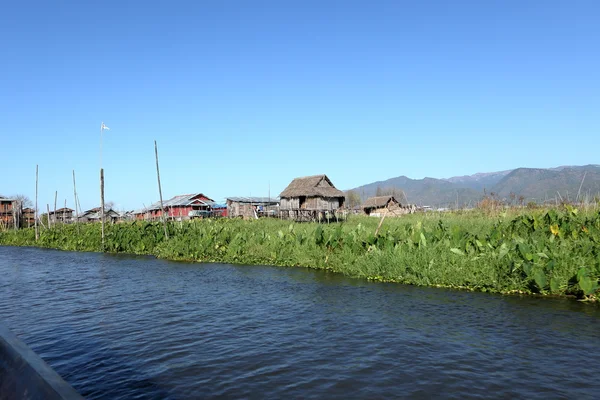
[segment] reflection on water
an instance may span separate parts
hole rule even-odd
[[[296,398],[471,397],[520,398],[594,397],[600,386],[596,380],[600,370],[594,357],[600,350],[600,308],[570,300],[504,296],[367,282],[311,269],[176,263],[141,257],[62,252],[37,249],[0,247],[0,319],[87,398],[191,398],[204,397]]]

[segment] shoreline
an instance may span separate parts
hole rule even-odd
[[[172,261],[207,262],[319,269],[373,281],[506,294],[574,297],[580,300],[597,301],[600,262],[595,255],[600,253],[600,213],[579,213],[575,210],[528,212],[492,217],[480,213],[436,215],[422,214],[387,220],[378,234],[374,235],[379,220],[357,216],[345,222],[328,224],[300,223],[274,219],[251,220],[221,219],[168,223],[169,239],[165,241],[162,223],[137,221],[107,226],[105,253],[145,255]],[[99,224],[69,224],[42,231],[36,243],[33,228],[0,232],[0,245],[27,246],[72,251],[102,252]]]

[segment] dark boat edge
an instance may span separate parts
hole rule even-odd
[[[0,399],[21,399],[78,400],[84,398],[72,387],[32,350],[6,327],[0,324]]]

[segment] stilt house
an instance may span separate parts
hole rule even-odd
[[[170,219],[187,219],[211,214],[214,203],[215,201],[201,193],[174,196],[167,200],[163,201],[163,207],[165,212],[165,216]],[[146,208],[134,212],[135,218],[139,220],[157,220],[161,218],[162,214],[160,200]]]
[[[311,176],[296,178],[290,183],[280,195],[280,210],[299,210],[334,211],[344,206],[345,198],[345,193],[337,189],[326,175]]]
[[[80,214],[78,218],[79,222],[101,222],[102,216],[101,207],[96,207],[86,211]],[[105,209],[104,214],[105,222],[110,223],[116,223],[119,218],[119,213],[111,209]]]
[[[20,222],[22,212],[21,208],[21,204],[18,200],[0,197],[0,229],[5,228],[19,228]]]
[[[58,222],[64,223],[68,223],[72,222],[74,210],[69,208],[61,208],[56,210],[56,212],[52,211],[50,211],[49,216],[50,219],[53,223]]]

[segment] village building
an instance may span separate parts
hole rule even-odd
[[[226,204],[227,210],[226,215],[233,218],[256,219],[260,217],[271,216],[278,216],[279,206],[279,200],[275,198],[263,197],[228,197],[226,200]]]
[[[131,210],[132,211],[125,211],[120,213],[119,216],[119,220],[122,221],[131,221],[135,220],[135,212]]]
[[[162,202],[166,218],[180,220],[206,216],[214,214],[213,208],[223,211],[224,207],[218,207],[212,199],[201,193],[192,194],[179,195]],[[140,220],[159,220],[162,216],[161,203],[159,201],[146,208],[134,212],[135,219]]]
[[[228,216],[228,212],[227,205],[225,204],[219,204],[215,203],[211,205],[211,211],[210,216],[215,217],[226,217]]]
[[[20,224],[21,216],[21,204],[18,200],[2,197],[0,197],[0,229],[13,228],[18,228]]]
[[[377,217],[385,215],[390,216],[399,216],[404,214],[413,213],[415,209],[415,207],[411,205],[403,205],[392,196],[388,195],[386,196],[382,196],[372,197],[366,200],[362,207],[363,212],[367,215]]]
[[[96,207],[86,211],[80,214],[77,218],[78,222],[100,222],[102,217],[101,207]],[[120,218],[120,214],[114,210],[110,209],[105,209],[104,216],[105,222],[112,223],[116,223]]]
[[[22,214],[22,227],[30,227],[34,225],[35,225],[35,210],[32,208],[27,208],[23,209]]]
[[[280,215],[284,218],[296,219],[301,221],[308,220],[321,220],[321,218],[329,218],[332,214],[336,216],[336,211],[344,207],[345,199],[345,194],[334,186],[330,179],[325,175],[311,176],[296,178],[288,185],[280,195]]]
[[[73,216],[74,210],[69,208],[61,208],[54,211],[50,211],[49,214],[49,218],[52,223],[60,222],[63,223],[71,223],[73,220]]]

